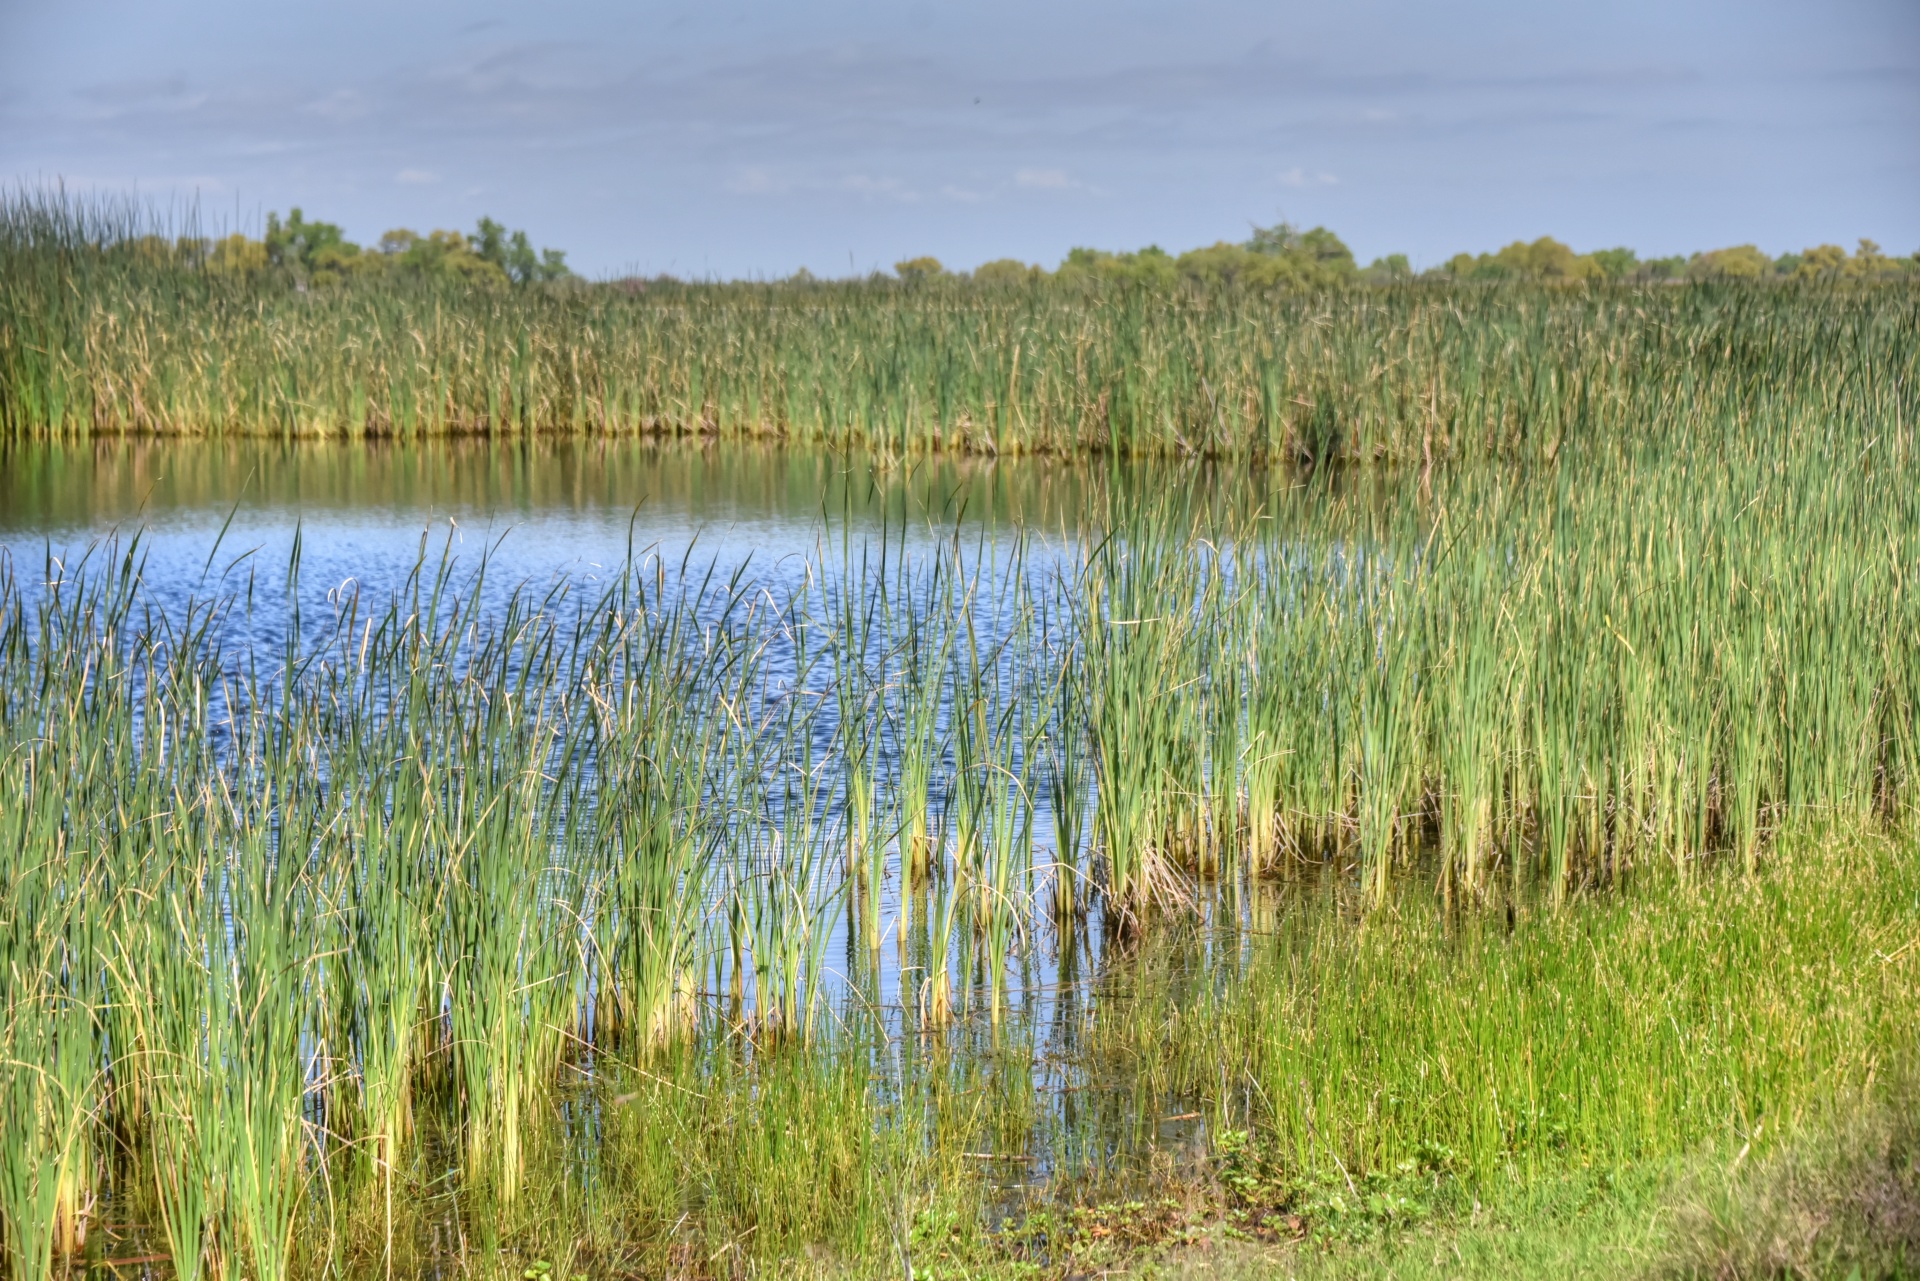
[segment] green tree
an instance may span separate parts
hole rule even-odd
[[[358,255],[359,247],[346,239],[341,228],[335,224],[304,219],[302,208],[295,206],[283,223],[277,213],[269,213],[264,241],[265,250],[272,266],[288,270],[303,279],[321,270],[337,270],[343,262]]]
[[[943,266],[936,258],[929,256],[921,256],[894,263],[894,271],[902,282],[910,284],[918,284],[940,278],[946,274]]]
[[[388,260],[391,269],[413,277],[488,285],[504,285],[511,281],[507,271],[496,262],[475,252],[473,243],[459,231],[435,230],[424,236],[404,227],[385,232],[379,243],[380,251]]]
[[[1403,254],[1392,254],[1374,259],[1362,273],[1363,278],[1374,283],[1390,283],[1411,280],[1414,274],[1407,256]]]
[[[1610,280],[1623,280],[1633,277],[1641,265],[1636,252],[1627,246],[1593,251],[1589,256],[1598,268],[1604,278]]]
[[[1699,254],[1690,265],[1690,273],[1701,278],[1733,280],[1756,280],[1772,274],[1772,260],[1753,244],[1745,244]]]
[[[971,279],[979,284],[999,287],[1026,283],[1044,279],[1047,273],[1037,265],[1029,265],[1016,259],[1004,258],[984,263],[974,269]]]
[[[234,233],[213,243],[207,261],[207,269],[220,275],[244,277],[257,275],[266,271],[270,264],[267,247],[262,242],[253,240],[239,233]]]
[[[1082,247],[1073,247],[1054,273],[1056,279],[1070,283],[1100,279],[1105,267],[1115,256],[1109,252]]]
[[[1573,281],[1598,278],[1604,271],[1594,259],[1578,255],[1567,245],[1549,236],[1544,236],[1529,244],[1517,242],[1500,251],[1499,258],[1512,264],[1514,276],[1524,279],[1543,281]]]
[[[1446,264],[1447,274],[1455,279],[1490,281],[1510,280],[1523,281],[1574,282],[1604,278],[1605,269],[1595,255],[1578,255],[1569,246],[1551,237],[1541,237],[1533,242],[1515,241],[1493,254],[1457,255]],[[1611,253],[1627,253],[1631,258],[1631,251],[1607,251]]]
[[[1177,270],[1182,277],[1202,284],[1216,286],[1237,283],[1259,283],[1256,270],[1269,264],[1273,260],[1255,254],[1244,246],[1222,241],[1211,246],[1188,251],[1180,255],[1176,261]]]
[[[1793,272],[1794,279],[1813,281],[1838,279],[1847,272],[1848,256],[1845,250],[1838,245],[1826,244],[1805,249],[1798,256],[1798,261]]]
[[[499,267],[504,272],[509,271],[507,228],[489,217],[483,216],[479,220],[469,246],[475,254]]]
[[[1350,279],[1357,274],[1357,266],[1351,251],[1335,233],[1319,225],[1303,232],[1287,222],[1272,227],[1255,229],[1244,247],[1253,253],[1278,260],[1287,265],[1280,278],[1311,286],[1326,286]]]
[[[470,251],[477,257],[495,266],[506,278],[519,285],[556,281],[572,275],[565,265],[563,251],[549,249],[536,250],[524,230],[509,231],[504,225],[488,217],[481,217],[469,242]]]
[[[1904,274],[1907,269],[1907,261],[1887,256],[1876,242],[1866,238],[1861,238],[1849,266],[1853,276],[1864,279],[1886,279]]]
[[[1067,283],[1102,281],[1152,287],[1169,287],[1179,280],[1179,271],[1174,258],[1158,246],[1150,246],[1135,252],[1117,253],[1080,247],[1073,248],[1055,273],[1055,278]]]

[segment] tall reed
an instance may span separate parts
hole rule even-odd
[[[30,1274],[77,1250],[123,1152],[180,1275],[302,1276],[336,1254],[319,1201],[387,1221],[378,1249],[397,1268],[415,1247],[385,1217],[431,1153],[451,1152],[460,1195],[526,1214],[555,1116],[578,1117],[572,1083],[620,1070],[703,1096],[711,1083],[675,1075],[722,1044],[741,1058],[717,1089],[785,1088],[819,1063],[902,1056],[909,1022],[934,1046],[963,1045],[976,1016],[1005,1048],[1032,996],[1030,957],[1126,956],[1202,906],[1227,925],[1288,879],[1332,885],[1339,907],[1320,928],[1361,932],[1313,942],[1279,990],[1343,1045],[1433,1035],[1493,1057],[1499,1089],[1462,1102],[1381,1065],[1415,1107],[1390,1123],[1351,1112],[1315,1083],[1370,1060],[1247,1029],[1293,1026],[1264,1006],[1223,1027],[1303,1161],[1319,1150],[1393,1160],[1417,1122],[1456,1130],[1483,1171],[1568,1117],[1536,1091],[1598,1088],[1557,1056],[1549,1080],[1527,1076],[1524,1001],[1489,1002],[1460,1028],[1396,1005],[1369,1024],[1309,999],[1325,972],[1374,993],[1391,957],[1372,948],[1414,885],[1439,884],[1489,974],[1514,972],[1492,905],[1534,914],[1559,970],[1526,969],[1516,990],[1542,994],[1561,972],[1604,987],[1574,954],[1583,900],[1639,881],[1681,897],[1729,883],[1778,908],[1814,833],[1911,838],[1920,809],[1920,472],[1907,393],[1870,375],[1841,323],[1801,339],[1822,354],[1793,395],[1748,379],[1743,411],[1663,442],[1620,431],[1567,439],[1550,463],[1405,474],[1322,466],[1257,513],[1208,507],[1200,469],[1171,472],[1163,494],[1117,498],[1051,545],[1025,534],[883,530],[885,555],[840,557],[859,583],[715,573],[640,556],[598,580],[506,587],[430,548],[384,602],[302,594],[297,553],[277,596],[148,575],[141,543],[0,574],[0,920],[7,1072],[0,1191],[9,1268]],[[886,878],[895,877],[903,962],[891,995],[874,944]],[[845,897],[864,954],[860,991],[829,968]],[[1658,922],[1617,928],[1636,975],[1660,977]],[[1686,1118],[1609,1101],[1590,1116],[1696,1134]],[[846,1179],[846,1148],[803,1125],[823,1178]],[[1653,1027],[1643,1007],[1614,1007],[1623,1036]],[[710,972],[739,997],[728,1018],[703,984]],[[875,1090],[900,1089],[912,1066],[874,1070]],[[1081,911],[1112,923],[1106,938],[1076,937]],[[1770,1057],[1755,1087],[1793,1098]],[[1806,427],[1803,393],[1827,405],[1820,433]],[[1435,1008],[1474,989],[1456,973]],[[738,1168],[773,1169],[772,1146]]]
[[[92,208],[16,195],[0,201],[0,430],[12,438],[127,433],[416,438],[435,434],[636,433],[778,439],[908,457],[939,451],[1254,458],[1312,464],[1389,457],[1428,467],[1453,461],[1543,461],[1598,438],[1661,443],[1764,407],[1792,411],[1809,433],[1833,405],[1822,395],[1833,363],[1882,370],[1881,390],[1913,386],[1916,308],[1912,283],[1859,287],[1405,285],[1335,294],[1040,286],[988,291],[864,284],[659,286],[497,291],[386,282],[304,292],[166,262],[139,250],[151,220],[125,207]]]

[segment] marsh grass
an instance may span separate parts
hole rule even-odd
[[[1672,1238],[1656,1272],[1662,1276],[1693,1278],[1756,1277],[1824,1277],[1899,1278],[1920,1270],[1920,1112],[1911,1081],[1898,1077],[1877,1090],[1840,1097],[1799,1126],[1768,1154],[1753,1160],[1751,1145],[1743,1145],[1725,1169],[1695,1173],[1681,1184]]]
[[[824,1250],[851,1268],[892,1268],[916,1250],[987,1251],[988,1168],[1033,1162],[1070,1179],[1151,1155],[1168,1114],[1254,1135],[1279,1188],[1355,1188],[1442,1150],[1461,1185],[1526,1189],[1572,1165],[1627,1166],[1800,1117],[1912,1054],[1920,783],[1920,509],[1902,304],[1882,294],[1813,299],[1785,322],[1731,293],[1668,300],[1705,328],[1633,319],[1633,342],[1694,344],[1659,358],[1615,346],[1604,379],[1570,391],[1549,361],[1527,376],[1532,413],[1572,415],[1550,462],[1364,474],[1325,458],[1265,510],[1215,509],[1180,492],[1114,497],[1056,540],[889,527],[863,547],[835,528],[809,573],[787,585],[636,556],[601,579],[504,588],[429,548],[388,600],[301,598],[295,550],[284,620],[218,581],[171,596],[146,578],[140,544],[0,574],[0,820],[7,1073],[0,1192],[12,1276],[82,1252],[104,1199],[137,1207],[182,1276],[316,1276],[342,1258],[407,1272],[434,1258],[623,1260],[688,1273],[743,1272]],[[1006,432],[1046,420],[1039,403],[993,420]],[[891,973],[880,956],[890,903],[900,947]],[[1506,355],[1458,377],[1499,379]]]
[[[416,438],[451,433],[671,434],[862,448],[898,460],[935,452],[1261,458],[1314,468],[1345,460],[1545,462],[1597,440],[1666,443],[1763,411],[1788,413],[1813,435],[1830,414],[1859,419],[1913,393],[1916,313],[1913,285],[1752,289],[1733,285],[1570,287],[1400,286],[1343,293],[1052,287],[981,291],[850,283],[495,290],[384,283],[300,292],[222,273],[165,266],[138,249],[156,220],[142,210],[14,193],[0,201],[0,429],[14,438],[122,433]]]

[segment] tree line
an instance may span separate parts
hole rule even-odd
[[[1893,257],[1866,238],[1851,252],[1830,243],[1772,257],[1751,243],[1684,255],[1641,259],[1632,248],[1616,247],[1581,253],[1551,236],[1512,243],[1492,253],[1459,253],[1436,266],[1416,272],[1405,253],[1379,257],[1362,267],[1345,241],[1325,226],[1302,229],[1286,222],[1254,229],[1244,242],[1223,241],[1175,254],[1155,245],[1120,253],[1077,246],[1053,269],[1007,257],[966,271],[950,271],[931,255],[908,258],[869,278],[872,283],[927,285],[940,282],[1006,286],[1052,281],[1064,284],[1104,282],[1147,287],[1232,286],[1255,289],[1314,288],[1413,281],[1515,282],[1866,281],[1920,279],[1920,254]],[[502,286],[586,284],[568,268],[563,250],[535,247],[527,234],[482,216],[474,231],[390,229],[369,247],[351,242],[338,224],[310,219],[296,206],[285,216],[268,213],[263,237],[125,235],[96,247],[143,261],[189,267],[227,276],[278,279],[306,289],[372,279],[437,281]],[[629,292],[684,283],[664,276],[650,280],[627,278],[606,283]],[[804,268],[776,284],[817,283]]]
[[[1905,257],[1888,256],[1871,240],[1861,239],[1853,253],[1831,243],[1772,258],[1752,243],[1686,255],[1641,259],[1632,248],[1620,247],[1581,253],[1551,237],[1515,242],[1493,253],[1455,255],[1436,267],[1416,273],[1405,254],[1383,255],[1362,268],[1347,245],[1333,231],[1318,226],[1305,230],[1284,223],[1254,230],[1246,242],[1221,242],[1175,255],[1155,246],[1123,254],[1075,247],[1053,271],[1013,259],[994,260],[966,273],[950,273],[933,257],[916,257],[894,264],[895,277],[906,284],[965,277],[979,283],[1004,284],[1052,279],[1066,281],[1097,279],[1170,286],[1183,281],[1201,285],[1310,286],[1426,280],[1531,282],[1741,280],[1839,281],[1920,278],[1920,253]]]
[[[297,206],[284,219],[276,212],[268,214],[264,236],[256,240],[240,232],[217,238],[186,236],[171,238],[150,234],[129,238],[117,248],[136,258],[203,269],[218,274],[245,277],[282,276],[301,286],[327,287],[355,279],[396,277],[504,286],[556,282],[573,278],[562,250],[534,247],[525,230],[511,230],[489,217],[481,217],[473,233],[436,229],[423,235],[406,227],[389,230],[374,245],[363,247],[347,239],[339,225],[306,218]]]

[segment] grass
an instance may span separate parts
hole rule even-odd
[[[1262,459],[1313,464],[1389,457],[1424,468],[1451,461],[1546,461],[1594,437],[1657,443],[1698,436],[1759,412],[1790,416],[1812,434],[1833,414],[1856,420],[1893,413],[1915,383],[1915,286],[1748,288],[1732,285],[1495,288],[1414,284],[1342,294],[1036,286],[984,291],[837,285],[495,291],[382,283],[303,292],[145,262],[132,246],[146,215],[13,195],[0,205],[0,430],[12,440],[114,434],[382,437],[655,434],[791,441],[907,458],[938,452]]]
[[[1920,1111],[1911,1081],[1902,1077],[1876,1094],[1848,1099],[1817,1127],[1806,1127],[1770,1155],[1746,1166],[1744,1147],[1724,1177],[1694,1177],[1685,1186],[1661,1272],[1678,1277],[1765,1276],[1910,1276],[1920,1271],[1920,1142],[1915,1130]]]
[[[430,554],[384,598],[302,593],[297,543],[281,585],[150,581],[139,543],[0,572],[1,1224],[11,1277],[153,1254],[181,1277],[391,1275],[1051,1274],[1200,1262],[1197,1242],[1252,1238],[1248,1265],[1350,1273],[1601,1268],[1741,1276],[1854,1262],[1893,1275],[1908,1138],[1896,1122],[1835,1122],[1854,1103],[1886,1119],[1915,1057],[1920,925],[1920,558],[1911,295],[1897,290],[1406,293],[1316,298],[983,295],[970,313],[937,293],[695,291],[675,300],[352,293],[267,299],[22,237],[14,218],[0,359],[10,433],[707,430],[879,447],[1230,454],[1307,460],[1263,505],[1217,500],[1199,463],[1108,486],[1052,536],[949,525],[858,534],[847,512],[797,579],[635,557],[598,580],[490,586],[491,567]],[[1772,1254],[1744,1252],[1757,1219],[1807,1225]],[[991,368],[1012,333],[1022,374]]]
[[[1920,924],[1920,882],[1907,844],[1808,837],[1791,842],[1790,863],[1754,876],[1715,874],[1694,885],[1663,871],[1564,911],[1522,902],[1514,912],[1456,914],[1427,891],[1355,924],[1338,910],[1300,911],[1257,942],[1230,982],[1199,976],[1184,1000],[1178,983],[1149,973],[1127,992],[1120,1038],[1167,1047],[1137,1066],[1145,1089],[1212,1109],[1219,1128],[1257,1128],[1266,1173],[1344,1181],[1342,1172],[1440,1168],[1482,1187],[1526,1188],[1566,1166],[1614,1169],[1683,1152],[1700,1143],[1798,1129],[1818,1111],[1911,1062],[1919,1028],[1901,995],[1913,983]]]
[[[346,599],[263,671],[259,644],[227,648],[247,605],[217,590],[191,606],[153,597],[134,558],[46,570],[47,589],[5,583],[8,1013],[15,1095],[6,1155],[8,1243],[16,1276],[70,1253],[104,1197],[163,1239],[177,1270],[303,1276],[374,1256],[406,1271],[450,1249],[482,1271],[527,1247],[617,1267],[784,1266],[824,1248],[839,1267],[883,1268],[934,1215],[937,1254],[997,1267],[1022,1258],[990,1231],[988,1169],[1006,1157],[1058,1166],[1058,1196],[1151,1172],[1162,1114],[1199,1115],[1250,1231],[1404,1233],[1397,1179],[1443,1176],[1452,1196],[1505,1204],[1581,1172],[1630,1172],[1792,1126],[1911,1058],[1920,907],[1903,736],[1910,631],[1872,640],[1816,605],[1841,589],[1906,609],[1893,561],[1845,551],[1768,576],[1769,537],[1671,575],[1622,557],[1603,612],[1539,586],[1578,567],[1530,553],[1523,501],[1480,503],[1508,554],[1438,555],[1447,525],[1312,492],[1222,555],[1149,512],[1071,561],[1009,575],[990,610],[976,577],[994,558],[950,542],[926,561],[895,547],[887,616],[850,656],[844,582],[818,578],[784,601],[695,574],[675,584],[640,566],[573,606],[567,586],[481,611],[481,580],[429,560],[384,608]],[[1096,812],[1134,786],[1126,862],[1106,818],[1075,917],[1034,891],[1034,805],[1044,770],[1088,760]],[[848,859],[850,794],[882,813],[909,973],[888,991],[863,926],[849,931],[845,976],[829,975],[829,946],[873,863]],[[1821,668],[1720,669],[1742,618],[1824,620],[1819,646],[1873,672],[1864,693]],[[835,728],[837,682],[892,668],[905,684],[878,690],[894,761],[923,760],[929,787],[876,770],[873,795],[844,785],[867,757]],[[1570,726],[1540,716],[1548,647],[1588,613],[1603,619],[1577,642],[1600,714]],[[1567,847],[1555,853],[1538,745],[1574,731],[1597,787],[1565,796]],[[1093,990],[1036,1024],[1037,960],[1106,952]],[[1493,756],[1479,804],[1452,803],[1448,727],[1477,712]],[[1274,731],[1291,744],[1263,826],[1238,748]],[[1767,690],[1775,756],[1735,748],[1736,691]],[[1631,523],[1634,475],[1622,474],[1602,505],[1546,510],[1603,534]],[[1491,710],[1436,681],[1465,642],[1487,646],[1471,688],[1507,691]],[[1099,1106],[1055,1112],[1031,1071],[1050,1062]],[[1721,520],[1704,483],[1668,554],[1680,559]],[[1677,625],[1700,637],[1688,663],[1646,671],[1636,661]],[[1685,610],[1720,600],[1716,571],[1769,598],[1753,615]],[[1256,647],[1241,684],[1204,680],[1238,646]],[[1391,789],[1386,835],[1365,836],[1370,788]],[[1501,627],[1454,631],[1480,590]],[[1477,860],[1446,835],[1463,812],[1483,835]],[[1764,808],[1749,836],[1725,812],[1736,794]],[[1699,750],[1711,758],[1691,792],[1668,781]],[[620,1165],[618,1133],[658,1155]],[[602,1221],[578,1249],[553,1231]],[[1316,550],[1298,542],[1301,524],[1337,535]],[[917,759],[896,735],[920,725]],[[1311,716],[1334,733],[1286,731]]]
[[[1430,1196],[1420,1207],[1425,1216],[1390,1232],[1360,1232],[1354,1240],[1251,1241],[1223,1220],[1188,1224],[1123,1261],[1129,1272],[1166,1277],[1439,1278],[1673,1277],[1904,1278],[1920,1268],[1913,1207],[1920,1177],[1912,1162],[1911,1088],[1897,1085],[1843,1101],[1757,1159],[1750,1144],[1717,1143],[1674,1161],[1649,1163],[1601,1175],[1579,1170],[1542,1180],[1521,1195],[1496,1193],[1489,1199]],[[1115,1216],[1110,1209],[1081,1215],[1089,1226]],[[1160,1224],[1178,1217],[1163,1209]]]

